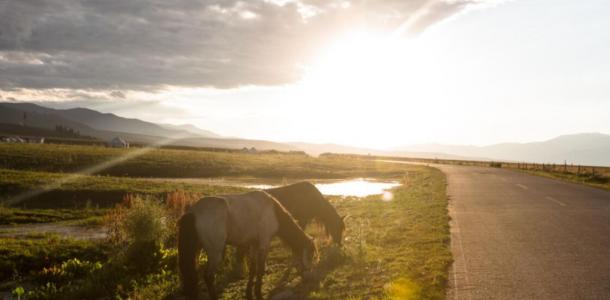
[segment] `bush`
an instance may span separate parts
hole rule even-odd
[[[177,238],[176,236],[178,228],[177,227],[177,223],[179,219],[184,213],[188,207],[203,196],[198,193],[191,193],[180,190],[178,190],[167,194],[165,201],[167,211],[166,213],[167,217],[166,221],[169,232],[168,239],[167,237],[168,246],[177,246]]]
[[[115,255],[129,268],[137,274],[142,274],[157,269],[162,255],[161,250],[170,230],[168,227],[168,219],[165,208],[157,201],[141,196],[128,195],[124,200],[122,204],[118,206],[107,215],[105,222],[109,229],[109,240],[114,246]]]
[[[177,275],[172,271],[176,269],[176,250],[164,248],[171,229],[168,224],[169,212],[161,201],[141,196],[128,195],[123,202],[106,215],[104,221],[109,230],[108,247],[108,259],[104,264],[76,259],[70,259],[45,268],[34,277],[41,285],[28,293],[28,299],[67,299],[126,298],[141,299],[158,298],[162,295],[174,294],[177,286]]]

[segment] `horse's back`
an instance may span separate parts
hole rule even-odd
[[[226,195],[222,197],[226,199],[229,208],[230,222],[228,238],[230,243],[238,245],[266,239],[274,235],[277,231],[279,226],[276,218],[274,204],[275,199],[264,191],[253,191],[242,194]]]
[[[248,211],[253,214],[258,214],[267,209],[272,208],[272,203],[270,202],[273,198],[268,193],[261,191],[253,191],[240,194],[235,194],[220,196],[226,200],[231,210],[235,210],[235,213],[242,213]]]
[[[321,210],[320,206],[327,202],[326,200],[316,187],[312,183],[305,181],[289,185],[265,190],[274,197],[299,221],[307,221],[317,215]]]

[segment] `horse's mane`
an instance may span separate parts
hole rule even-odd
[[[295,252],[298,252],[307,247],[315,247],[312,238],[304,232],[293,217],[279,201],[270,194],[266,193],[273,205],[275,214],[279,225],[277,236],[283,241]]]
[[[281,199],[280,203],[283,203],[286,207],[290,204],[285,202],[304,202],[297,205],[290,205],[294,209],[301,209],[305,207],[311,211],[315,211],[320,222],[321,222],[327,227],[331,227],[338,226],[339,222],[342,222],[341,218],[338,214],[335,209],[330,203],[312,183],[305,181],[285,186],[269,189],[266,191],[268,192],[276,197]],[[294,215],[299,215],[296,211]]]
[[[337,220],[341,220],[341,218],[338,214],[335,209],[330,203],[314,185],[309,182],[302,182],[297,184],[304,186],[303,191],[311,195],[310,199],[314,199],[318,201],[316,203],[321,210],[320,220],[326,224]]]

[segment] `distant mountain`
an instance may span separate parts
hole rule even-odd
[[[190,124],[175,125],[171,124],[158,124],[161,126],[167,129],[174,130],[178,130],[190,132],[190,133],[205,137],[216,138],[221,138],[223,137],[211,131],[202,129]]]
[[[337,144],[332,144],[330,143],[324,144],[297,142],[292,142],[289,144],[311,155],[318,155],[324,153],[342,153],[363,155],[386,156],[394,156],[415,158],[442,159],[464,160],[465,159],[475,159],[472,157],[467,157],[445,153],[413,151],[388,151],[366,148],[362,148]]]
[[[2,106],[29,113],[39,114],[33,115],[28,119],[28,124],[32,125],[38,119],[40,114],[45,115],[47,118],[53,116],[64,119],[62,122],[70,121],[85,125],[90,128],[98,130],[118,132],[125,132],[135,134],[166,137],[181,136],[191,132],[190,131],[169,129],[156,124],[136,119],[125,118],[109,113],[103,113],[93,110],[85,108],[59,109],[52,109],[29,103],[2,103]],[[58,122],[58,120],[43,120],[41,125],[51,126],[53,122]],[[73,122],[71,125],[76,126]]]
[[[50,130],[54,130],[57,125],[62,125],[87,134],[91,133],[94,129],[82,123],[65,118],[55,112],[55,110],[32,104],[26,103],[0,103],[0,119],[2,123],[11,124],[15,124],[41,128]]]
[[[544,163],[567,163],[610,166],[610,135],[598,133],[587,133],[561,136],[547,141],[530,143],[507,143],[481,147],[471,146],[430,144],[407,146],[388,151],[362,148],[333,144],[322,144],[295,142],[291,143],[281,143],[269,141],[222,137],[214,133],[188,124],[180,125],[158,124],[141,120],[122,117],[85,108],[53,109],[30,103],[0,102],[0,123],[3,123],[2,133],[25,134],[21,132],[49,132],[43,130],[37,131],[33,128],[38,128],[53,131],[57,125],[70,128],[84,135],[94,137],[106,142],[118,135],[132,143],[152,144],[169,139],[172,145],[199,147],[210,147],[239,149],[245,147],[249,148],[254,147],[259,150],[304,151],[312,155],[316,155],[327,152],[338,153],[367,154],[383,156],[400,156],[422,158],[520,161]],[[10,124],[26,127],[17,129]]]
[[[295,147],[312,155],[318,155],[324,153],[345,153],[365,155],[370,154],[374,155],[382,151],[378,150],[348,146],[336,144],[320,144],[316,143],[294,142],[290,142],[289,144]]]
[[[547,141],[527,143],[506,143],[487,146],[470,146],[431,144],[415,145],[402,147],[396,150],[405,151],[432,152],[443,153],[468,157],[474,157],[485,158],[489,160],[522,161],[527,162],[550,163],[562,163],[565,161],[568,163],[591,165],[610,166],[610,135],[598,133],[584,133],[580,134],[564,135]]]
[[[191,125],[178,125],[158,124],[135,119],[121,117],[113,114],[100,112],[85,108],[59,109],[53,109],[30,103],[0,102],[0,123],[19,125],[23,125],[28,128],[28,132],[35,132],[49,134],[59,125],[73,129],[82,134],[98,138],[104,141],[108,141],[114,137],[119,136],[131,142],[148,144],[157,143],[166,139],[170,139],[172,145],[199,147],[210,147],[239,149],[245,147],[254,147],[260,150],[278,150],[283,151],[300,150],[290,145],[268,141],[231,138],[223,138],[213,132],[201,129]],[[11,129],[13,134],[23,134],[24,130],[14,130],[17,127],[5,126],[1,128],[4,134],[10,133]],[[36,131],[31,128],[40,128],[45,130]]]

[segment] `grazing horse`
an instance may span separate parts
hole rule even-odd
[[[188,209],[178,222],[178,262],[184,290],[187,299],[198,299],[198,279],[196,267],[196,260],[201,248],[205,249],[208,258],[204,279],[211,299],[217,299],[217,294],[214,287],[214,280],[215,272],[222,262],[226,245],[229,244],[242,248],[246,247],[250,249],[250,271],[246,291],[246,299],[252,299],[252,290],[253,280],[256,275],[255,294],[257,299],[262,299],[261,289],[263,276],[265,271],[265,262],[272,238],[276,235],[292,249],[301,271],[311,269],[316,251],[315,245],[311,237],[305,234],[293,218],[277,200],[264,191],[256,191],[243,194],[212,197],[205,197],[201,199]]]
[[[327,232],[336,244],[341,245],[343,233],[345,226],[344,221],[346,217],[340,217],[332,205],[326,200],[318,189],[314,185],[309,182],[299,182],[294,184],[265,190],[279,201],[292,215],[298,222],[301,228],[305,229],[312,219],[316,219],[323,224]]]

